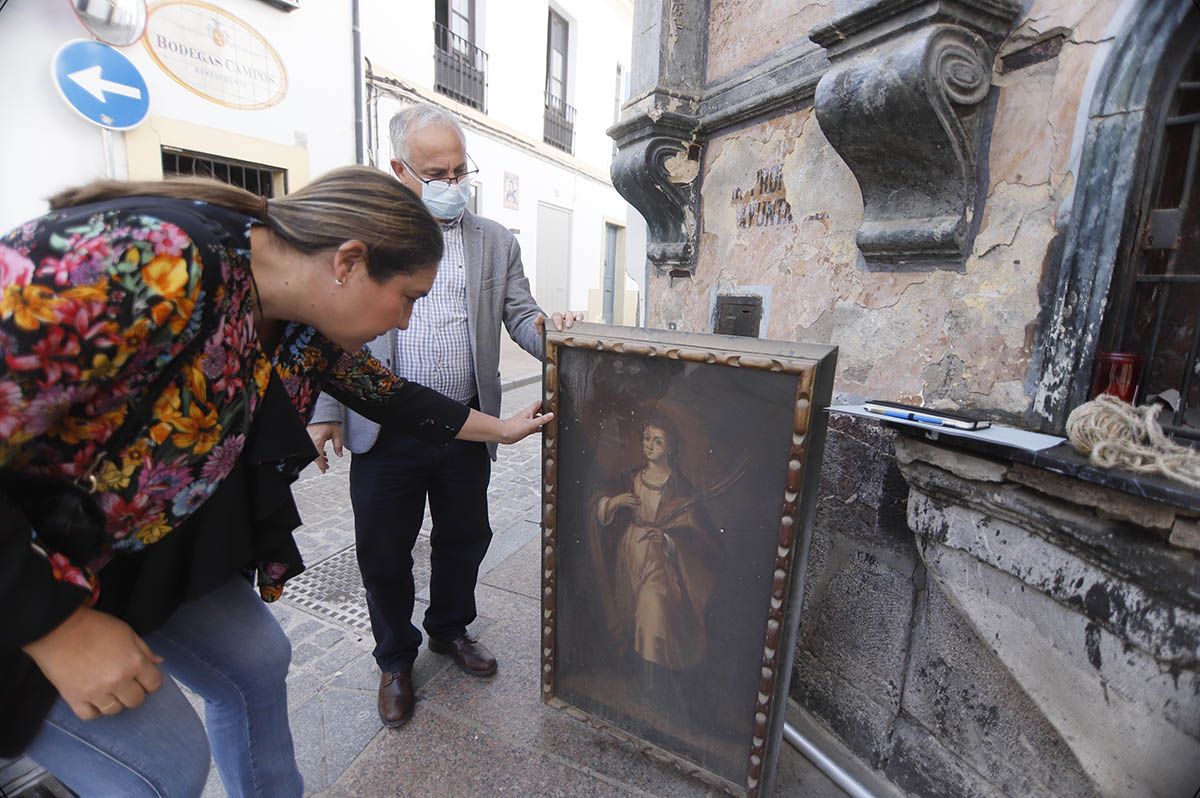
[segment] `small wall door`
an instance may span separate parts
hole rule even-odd
[[[614,321],[614,311],[617,268],[619,227],[610,223],[605,223],[603,292],[602,307],[602,319],[604,323],[611,325]]]
[[[553,206],[539,203],[537,225],[537,250],[536,299],[548,313],[569,310],[570,253],[571,211]]]

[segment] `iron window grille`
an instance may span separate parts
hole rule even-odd
[[[435,42],[435,77],[434,87],[436,91],[457,101],[486,113],[486,99],[488,54],[465,38],[456,34],[442,24],[434,22]]]
[[[568,153],[573,153],[573,140],[575,124],[575,108],[548,90],[545,94],[544,130],[544,142]]]
[[[1165,430],[1178,437],[1200,440],[1200,228],[1200,180],[1196,180],[1200,158],[1200,45],[1184,58],[1169,82],[1157,137],[1152,150],[1143,210],[1138,220],[1134,245],[1127,253],[1126,267],[1114,279],[1102,339],[1111,350],[1141,354],[1143,364],[1136,400],[1178,392],[1174,412],[1160,415]]]
[[[271,198],[287,191],[285,171],[254,163],[166,147],[162,147],[162,169],[164,177],[183,176],[194,176],[212,178],[239,187],[263,197]]]
[[[544,127],[543,142],[572,154],[575,117],[575,109],[566,102],[567,90],[569,27],[567,20],[553,10],[549,10],[547,33],[547,55]]]

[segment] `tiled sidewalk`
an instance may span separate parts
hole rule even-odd
[[[414,674],[419,697],[413,721],[400,730],[384,730],[374,709],[378,672],[370,653],[372,643],[354,558],[352,515],[348,498],[348,457],[334,460],[328,475],[305,472],[295,489],[305,525],[297,535],[310,570],[287,586],[284,600],[272,606],[293,643],[294,659],[288,680],[291,723],[308,794],[342,798],[373,796],[704,796],[714,791],[539,702],[539,525],[540,437],[501,450],[493,471],[489,504],[495,538],[483,565],[477,595],[480,617],[472,629],[498,656],[501,668],[493,679],[477,679],[461,674],[447,659],[422,649]],[[777,795],[838,796],[843,795],[785,745]],[[418,544],[416,576],[420,599],[427,598],[428,526]],[[540,387],[535,383],[506,392],[505,413],[537,400]],[[218,776],[213,772],[205,796],[224,796]],[[415,614],[418,623],[426,605],[419,599]]]

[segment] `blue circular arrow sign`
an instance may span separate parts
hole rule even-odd
[[[60,95],[68,105],[80,115],[96,125],[115,130],[125,130],[135,127],[145,119],[149,106],[149,93],[144,79],[132,62],[117,50],[95,41],[77,40],[64,44],[57,52],[52,63],[54,83]]]

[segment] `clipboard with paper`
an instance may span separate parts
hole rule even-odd
[[[936,425],[914,420],[884,415],[869,411],[864,404],[831,406],[826,409],[832,413],[841,413],[879,422],[883,422],[920,430],[935,439],[940,435],[944,435],[982,441],[999,446],[1010,447],[1030,452],[1040,452],[1062,444],[1066,439],[1062,437],[1044,434],[996,423],[982,429],[969,430],[940,425]]]

